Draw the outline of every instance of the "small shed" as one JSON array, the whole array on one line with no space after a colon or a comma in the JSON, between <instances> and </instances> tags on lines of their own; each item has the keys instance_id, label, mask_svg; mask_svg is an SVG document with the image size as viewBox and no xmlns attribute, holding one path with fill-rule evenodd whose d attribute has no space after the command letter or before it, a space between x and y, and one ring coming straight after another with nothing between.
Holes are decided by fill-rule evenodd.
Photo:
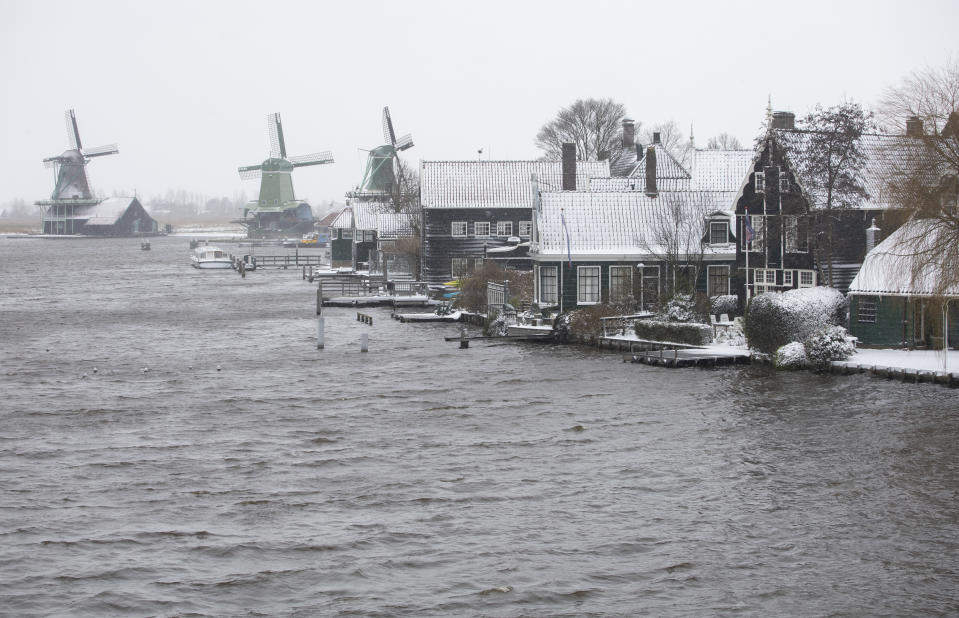
<instances>
[{"instance_id":1,"label":"small shed","mask_svg":"<svg viewBox=\"0 0 959 618\"><path fill-rule=\"evenodd\" d=\"M929 253L946 231L937 220L917 220L905 224L867 254L862 266L849 288L849 331L864 345L891 347L907 347L926 346L940 349L944 344L944 332L948 330L948 347L959 347L959 284L943 279L943 261Z\"/></svg>"},{"instance_id":2,"label":"small shed","mask_svg":"<svg viewBox=\"0 0 959 618\"><path fill-rule=\"evenodd\" d=\"M158 224L147 212L136 197L112 197L104 200L86 210L84 214L87 218L80 232L87 235L106 236L129 236L150 235L158 233Z\"/></svg>"}]
</instances>

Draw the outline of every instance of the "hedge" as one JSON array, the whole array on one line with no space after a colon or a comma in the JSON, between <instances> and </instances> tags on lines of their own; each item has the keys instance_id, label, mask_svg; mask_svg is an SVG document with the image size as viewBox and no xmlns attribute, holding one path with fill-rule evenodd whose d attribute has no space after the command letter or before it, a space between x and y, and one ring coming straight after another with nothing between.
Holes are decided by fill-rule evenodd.
<instances>
[{"instance_id":1,"label":"hedge","mask_svg":"<svg viewBox=\"0 0 959 618\"><path fill-rule=\"evenodd\" d=\"M636 320L634 324L634 329L637 336L642 339L657 341L681 343L692 345L706 345L711 343L713 334L712 328L708 325L697 323L680 323L649 320Z\"/></svg>"}]
</instances>

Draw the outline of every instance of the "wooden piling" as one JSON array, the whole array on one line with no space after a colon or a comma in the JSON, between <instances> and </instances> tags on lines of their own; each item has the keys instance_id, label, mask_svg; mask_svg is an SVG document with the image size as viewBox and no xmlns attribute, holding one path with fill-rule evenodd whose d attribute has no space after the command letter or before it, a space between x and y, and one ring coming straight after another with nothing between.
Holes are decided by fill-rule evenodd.
<instances>
[{"instance_id":1,"label":"wooden piling","mask_svg":"<svg viewBox=\"0 0 959 618\"><path fill-rule=\"evenodd\" d=\"M324 349L324 326L325 326L323 317L317 317L317 349Z\"/></svg>"},{"instance_id":2,"label":"wooden piling","mask_svg":"<svg viewBox=\"0 0 959 618\"><path fill-rule=\"evenodd\" d=\"M368 352L368 332L363 332L360 339L361 349L362 353Z\"/></svg>"}]
</instances>

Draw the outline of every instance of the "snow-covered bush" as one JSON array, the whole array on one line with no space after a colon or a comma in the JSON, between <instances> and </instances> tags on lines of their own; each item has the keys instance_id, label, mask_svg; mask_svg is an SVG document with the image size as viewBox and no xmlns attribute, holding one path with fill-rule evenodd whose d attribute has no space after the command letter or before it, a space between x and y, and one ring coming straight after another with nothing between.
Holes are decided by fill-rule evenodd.
<instances>
[{"instance_id":1,"label":"snow-covered bush","mask_svg":"<svg viewBox=\"0 0 959 618\"><path fill-rule=\"evenodd\" d=\"M638 338L654 341L662 341L695 345L705 345L711 343L713 334L711 326L699 323L681 323L650 320L636 320L634 324L635 332Z\"/></svg>"},{"instance_id":2,"label":"snow-covered bush","mask_svg":"<svg viewBox=\"0 0 959 618\"><path fill-rule=\"evenodd\" d=\"M590 341L603 335L603 324L601 318L616 315L620 315L611 307L604 304L597 304L580 309L571 313L568 324L569 326L569 334L579 337L585 340Z\"/></svg>"},{"instance_id":3,"label":"snow-covered bush","mask_svg":"<svg viewBox=\"0 0 959 618\"><path fill-rule=\"evenodd\" d=\"M806 366L807 360L805 346L799 342L791 342L782 346L776 351L774 359L775 366L780 369L800 369Z\"/></svg>"},{"instance_id":4,"label":"snow-covered bush","mask_svg":"<svg viewBox=\"0 0 959 618\"><path fill-rule=\"evenodd\" d=\"M689 322L695 320L694 300L692 295L682 294L675 294L667 303L663 311L666 321L673 322Z\"/></svg>"},{"instance_id":5,"label":"snow-covered bush","mask_svg":"<svg viewBox=\"0 0 959 618\"><path fill-rule=\"evenodd\" d=\"M832 361L845 360L854 352L854 345L847 339L848 335L846 329L840 326L829 326L812 334L805 342L805 353L810 363L818 369L823 369L829 366Z\"/></svg>"},{"instance_id":6,"label":"snow-covered bush","mask_svg":"<svg viewBox=\"0 0 959 618\"><path fill-rule=\"evenodd\" d=\"M711 298L710 310L711 314L718 316L724 314L731 316L737 315L739 310L738 303L738 297L735 295L719 295Z\"/></svg>"},{"instance_id":7,"label":"snow-covered bush","mask_svg":"<svg viewBox=\"0 0 959 618\"><path fill-rule=\"evenodd\" d=\"M508 323L505 315L500 314L492 316L493 319L489 320L484 329L484 334L488 336L504 336L508 334Z\"/></svg>"},{"instance_id":8,"label":"snow-covered bush","mask_svg":"<svg viewBox=\"0 0 959 618\"><path fill-rule=\"evenodd\" d=\"M845 323L846 303L845 297L835 289L826 287L815 287L790 290L782 294L770 293L761 294L751 299L746 312L746 323L745 334L751 348L767 353L773 353L780 347L792 341L805 341L812 333L831 325L839 325Z\"/></svg>"}]
</instances>

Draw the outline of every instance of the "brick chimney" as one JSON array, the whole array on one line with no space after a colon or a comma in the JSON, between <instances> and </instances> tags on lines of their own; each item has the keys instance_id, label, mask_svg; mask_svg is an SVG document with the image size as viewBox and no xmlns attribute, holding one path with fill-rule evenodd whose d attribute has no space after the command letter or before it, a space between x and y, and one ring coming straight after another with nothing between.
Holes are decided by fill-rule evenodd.
<instances>
[{"instance_id":1,"label":"brick chimney","mask_svg":"<svg viewBox=\"0 0 959 618\"><path fill-rule=\"evenodd\" d=\"M772 123L771 127L774 129L795 129L795 114L787 111L777 111L772 114Z\"/></svg>"},{"instance_id":2,"label":"brick chimney","mask_svg":"<svg viewBox=\"0 0 959 618\"><path fill-rule=\"evenodd\" d=\"M654 132L653 135L653 144L661 144L661 133L659 132Z\"/></svg>"},{"instance_id":3,"label":"brick chimney","mask_svg":"<svg viewBox=\"0 0 959 618\"><path fill-rule=\"evenodd\" d=\"M646 152L645 164L646 182L646 194L649 196L655 196L658 194L656 180L656 151L653 145L647 147ZM658 140L659 135L657 132L654 136L654 140ZM653 142L658 144L658 141Z\"/></svg>"},{"instance_id":4,"label":"brick chimney","mask_svg":"<svg viewBox=\"0 0 959 618\"><path fill-rule=\"evenodd\" d=\"M916 116L912 116L906 119L906 136L919 137L924 136L924 128L922 119Z\"/></svg>"},{"instance_id":5,"label":"brick chimney","mask_svg":"<svg viewBox=\"0 0 959 618\"><path fill-rule=\"evenodd\" d=\"M562 189L565 191L576 191L576 146L572 143L562 143Z\"/></svg>"},{"instance_id":6,"label":"brick chimney","mask_svg":"<svg viewBox=\"0 0 959 618\"><path fill-rule=\"evenodd\" d=\"M622 149L624 150L633 148L635 143L635 125L633 120L629 118L624 118L622 122Z\"/></svg>"}]
</instances>

